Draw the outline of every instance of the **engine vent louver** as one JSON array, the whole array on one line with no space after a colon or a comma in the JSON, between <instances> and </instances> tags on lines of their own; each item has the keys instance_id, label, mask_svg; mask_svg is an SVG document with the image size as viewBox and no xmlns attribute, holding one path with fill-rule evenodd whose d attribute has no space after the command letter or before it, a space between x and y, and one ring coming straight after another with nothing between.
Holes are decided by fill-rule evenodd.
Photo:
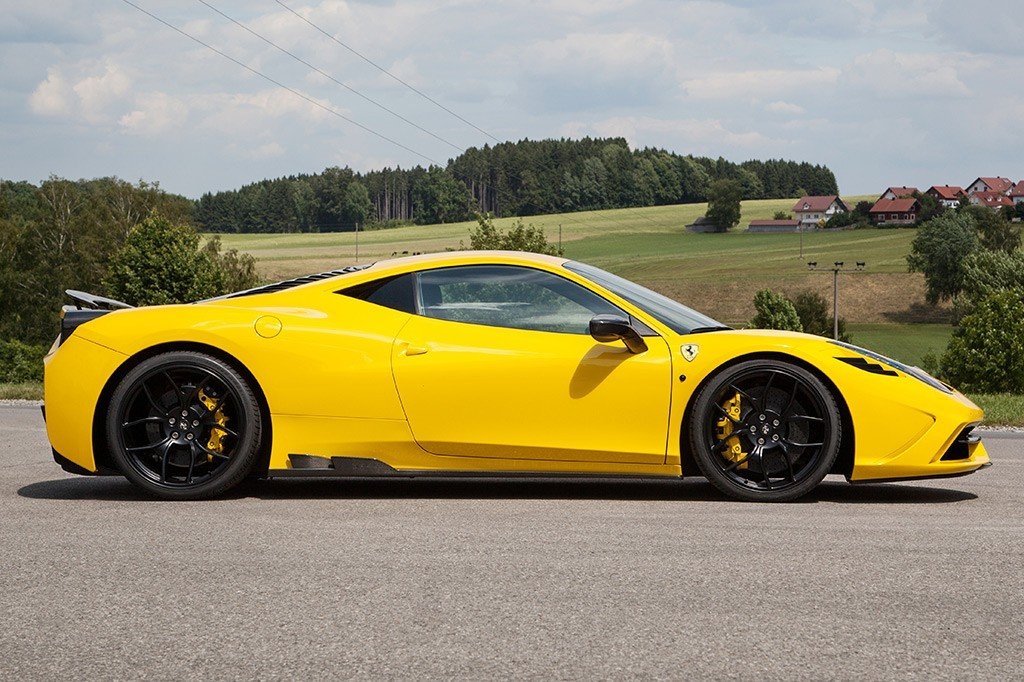
<instances>
[{"instance_id":1,"label":"engine vent louver","mask_svg":"<svg viewBox=\"0 0 1024 682\"><path fill-rule=\"evenodd\" d=\"M357 272L370 267L372 263L358 265L354 265L334 270L282 281L226 295L222 298L232 298L252 295L272 293L327 279L341 275Z\"/></svg>"}]
</instances>

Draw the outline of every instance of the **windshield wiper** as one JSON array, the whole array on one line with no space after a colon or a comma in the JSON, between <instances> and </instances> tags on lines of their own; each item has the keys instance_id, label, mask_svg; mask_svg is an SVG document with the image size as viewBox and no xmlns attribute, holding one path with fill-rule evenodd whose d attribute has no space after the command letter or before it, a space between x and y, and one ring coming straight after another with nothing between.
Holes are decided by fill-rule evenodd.
<instances>
[{"instance_id":1,"label":"windshield wiper","mask_svg":"<svg viewBox=\"0 0 1024 682\"><path fill-rule=\"evenodd\" d=\"M699 327L692 329L687 333L691 334L706 333L711 332L732 330L732 328L728 326L720 325L715 326L707 326Z\"/></svg>"}]
</instances>

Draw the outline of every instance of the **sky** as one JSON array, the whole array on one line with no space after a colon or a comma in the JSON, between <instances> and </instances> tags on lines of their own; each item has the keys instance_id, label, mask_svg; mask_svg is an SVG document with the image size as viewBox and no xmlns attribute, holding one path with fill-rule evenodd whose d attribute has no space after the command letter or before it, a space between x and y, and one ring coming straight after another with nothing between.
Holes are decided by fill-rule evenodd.
<instances>
[{"instance_id":1,"label":"sky","mask_svg":"<svg viewBox=\"0 0 1024 682\"><path fill-rule=\"evenodd\" d=\"M467 147L525 138L624 136L633 147L654 147L733 160L787 158L826 164L835 172L843 194L871 194L893 185L967 184L977 176L1024 177L1024 15L1017 0L988 0L983 16L972 16L971 4L946 0L795 0L765 1L556 0L507 2L493 0L281 1L329 34L462 117L470 126L372 66L272 0L204 0L215 8L320 70L319 74L195 0L131 0L141 7L292 90L279 86L175 32L121 0L0 0L0 178L38 182L48 176L144 179L192 197L262 179L347 165L357 170L445 162ZM388 113L335 81L399 114Z\"/></svg>"}]
</instances>

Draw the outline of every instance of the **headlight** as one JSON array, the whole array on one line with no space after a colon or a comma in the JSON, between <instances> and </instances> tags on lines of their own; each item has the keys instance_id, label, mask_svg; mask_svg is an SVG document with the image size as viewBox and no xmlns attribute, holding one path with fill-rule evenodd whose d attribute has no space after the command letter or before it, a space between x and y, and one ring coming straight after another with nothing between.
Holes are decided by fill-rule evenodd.
<instances>
[{"instance_id":1,"label":"headlight","mask_svg":"<svg viewBox=\"0 0 1024 682\"><path fill-rule=\"evenodd\" d=\"M832 340L830 343L860 354L878 362L882 362L919 380L938 390L951 395L953 392L952 388L933 377L923 370L917 367L905 365L905 364L872 351L850 344Z\"/></svg>"}]
</instances>

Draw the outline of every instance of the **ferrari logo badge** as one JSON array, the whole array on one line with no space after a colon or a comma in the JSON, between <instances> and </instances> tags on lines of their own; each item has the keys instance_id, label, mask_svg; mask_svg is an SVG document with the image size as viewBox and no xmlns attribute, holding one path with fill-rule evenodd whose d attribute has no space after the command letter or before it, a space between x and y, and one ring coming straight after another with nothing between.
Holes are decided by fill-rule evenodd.
<instances>
[{"instance_id":1,"label":"ferrari logo badge","mask_svg":"<svg viewBox=\"0 0 1024 682\"><path fill-rule=\"evenodd\" d=\"M681 352L685 360L691 362L695 359L698 354L699 350L698 344L685 344L681 346Z\"/></svg>"}]
</instances>

